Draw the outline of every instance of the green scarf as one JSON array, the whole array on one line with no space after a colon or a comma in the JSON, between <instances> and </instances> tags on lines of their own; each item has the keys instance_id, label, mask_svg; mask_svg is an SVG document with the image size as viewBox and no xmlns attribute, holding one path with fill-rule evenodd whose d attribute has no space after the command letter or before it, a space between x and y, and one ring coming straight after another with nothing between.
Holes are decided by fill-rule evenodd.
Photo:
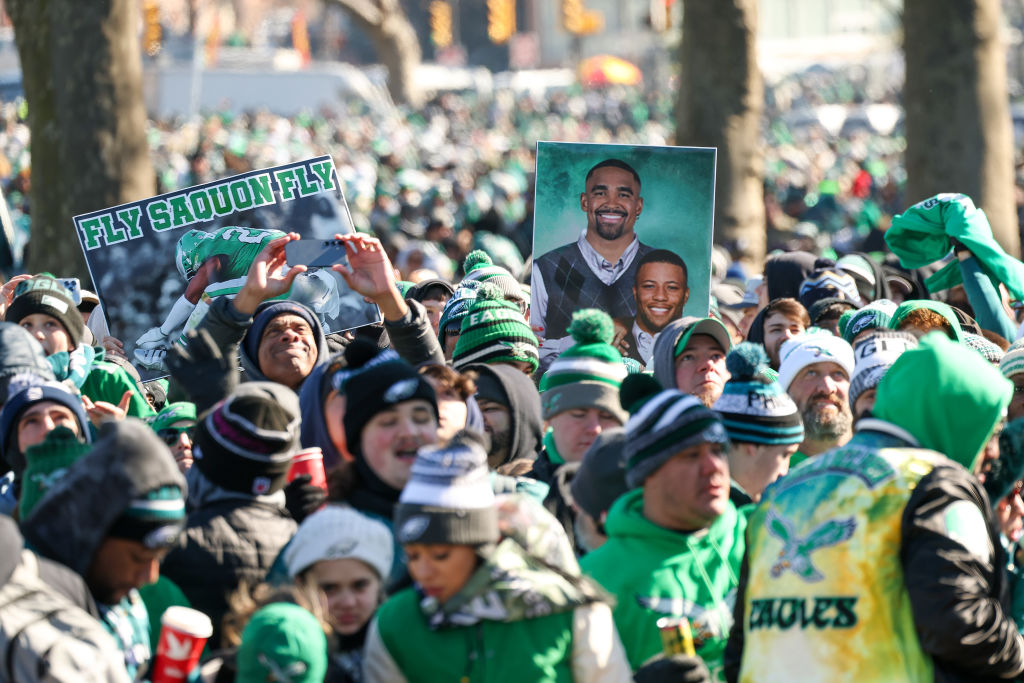
<instances>
[{"instance_id":1,"label":"green scarf","mask_svg":"<svg viewBox=\"0 0 1024 683\"><path fill-rule=\"evenodd\" d=\"M885 232L885 240L905 268L919 268L945 257L950 251L953 237L964 244L977 259L983 271L997 288L1000 281L1020 300L1024 300L1024 264L1008 255L993 237L991 228L983 211L976 208L971 199L964 194L946 194L938 195L914 205L904 213L893 218L891 227ZM931 292L946 290L961 283L962 278L958 261L953 260L928 278L925 283Z\"/></svg>"},{"instance_id":2,"label":"green scarf","mask_svg":"<svg viewBox=\"0 0 1024 683\"><path fill-rule=\"evenodd\" d=\"M551 463L558 465L564 464L565 462L564 458L558 453L553 434L553 428L548 427L544 434L542 442L545 451Z\"/></svg>"},{"instance_id":3,"label":"green scarf","mask_svg":"<svg viewBox=\"0 0 1024 683\"><path fill-rule=\"evenodd\" d=\"M82 345L70 352L64 351L54 353L46 358L50 364L58 381L68 380L77 388L81 388L93 366L94 362L101 361L104 356L103 348L95 348L87 345Z\"/></svg>"}]
</instances>

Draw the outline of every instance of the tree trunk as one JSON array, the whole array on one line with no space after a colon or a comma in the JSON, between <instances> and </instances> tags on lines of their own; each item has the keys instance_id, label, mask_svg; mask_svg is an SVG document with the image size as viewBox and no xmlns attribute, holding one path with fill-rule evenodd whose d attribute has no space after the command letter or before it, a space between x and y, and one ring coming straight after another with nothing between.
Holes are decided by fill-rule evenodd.
<instances>
[{"instance_id":1,"label":"tree trunk","mask_svg":"<svg viewBox=\"0 0 1024 683\"><path fill-rule=\"evenodd\" d=\"M423 103L422 93L415 81L415 72L422 59L422 51L415 31L398 0L327 0L347 10L354 21L369 37L375 48L378 57L389 73L388 86L392 98L395 102L417 107Z\"/></svg>"},{"instance_id":2,"label":"tree trunk","mask_svg":"<svg viewBox=\"0 0 1024 683\"><path fill-rule=\"evenodd\" d=\"M1014 145L1008 101L1006 66L1006 46L1000 35L1001 11L1000 0L905 0L903 21L906 74L904 97L906 112L906 134L907 204L912 204L941 192L967 193L986 212L996 239L1010 255L1019 256L1020 246L1014 194Z\"/></svg>"},{"instance_id":3,"label":"tree trunk","mask_svg":"<svg viewBox=\"0 0 1024 683\"><path fill-rule=\"evenodd\" d=\"M72 219L74 215L150 196L155 192L155 179L146 140L146 117L142 100L140 43L137 35L138 11L136 0L109 0L105 2L82 2L78 0L6 0L6 9L14 25L32 138L31 150L32 180L31 195L32 231L26 267L30 272L49 271L59 276L89 279Z\"/></svg>"},{"instance_id":4,"label":"tree trunk","mask_svg":"<svg viewBox=\"0 0 1024 683\"><path fill-rule=\"evenodd\" d=\"M744 258L760 265L764 258L766 237L763 195L763 159L760 123L763 99L763 84L756 55L757 0L684 0L683 31L680 51L681 75L677 109L677 144L718 148L715 208L715 242L732 242Z\"/></svg>"}]
</instances>

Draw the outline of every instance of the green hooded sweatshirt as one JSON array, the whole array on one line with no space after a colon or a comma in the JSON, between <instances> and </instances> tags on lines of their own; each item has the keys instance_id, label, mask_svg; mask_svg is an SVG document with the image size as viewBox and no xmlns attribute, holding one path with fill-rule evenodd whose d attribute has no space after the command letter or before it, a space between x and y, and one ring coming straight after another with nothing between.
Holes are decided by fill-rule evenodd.
<instances>
[{"instance_id":1,"label":"green hooded sweatshirt","mask_svg":"<svg viewBox=\"0 0 1024 683\"><path fill-rule=\"evenodd\" d=\"M711 670L713 680L723 680L722 656L732 622L732 614L743 552L748 507L738 510L730 501L725 511L708 529L691 533L673 531L651 523L643 516L643 489L636 489L621 496L612 506L606 522L608 541L601 547L583 557L580 563L583 570L617 598L613 615L631 666L635 670L651 657L662 652L661 636L656 624L659 618L686 616L690 621L696 649Z\"/></svg>"},{"instance_id":2,"label":"green hooded sweatshirt","mask_svg":"<svg viewBox=\"0 0 1024 683\"><path fill-rule=\"evenodd\" d=\"M924 336L917 348L906 351L887 372L878 386L876 402L873 409L874 416L903 428L918 440L921 447L938 451L973 472L984 447L1003 416L1012 396L1013 384L979 354L950 340L942 333L934 332ZM938 379L939 391L921 392L918 379L928 375Z\"/></svg>"},{"instance_id":3,"label":"green hooded sweatshirt","mask_svg":"<svg viewBox=\"0 0 1024 683\"><path fill-rule=\"evenodd\" d=\"M908 300L898 306L889 323L889 329L898 330L908 314L919 309L928 309L940 315L949 322L956 340L961 343L963 332L956 315L950 306L944 303L932 300L920 299L922 300Z\"/></svg>"}]
</instances>

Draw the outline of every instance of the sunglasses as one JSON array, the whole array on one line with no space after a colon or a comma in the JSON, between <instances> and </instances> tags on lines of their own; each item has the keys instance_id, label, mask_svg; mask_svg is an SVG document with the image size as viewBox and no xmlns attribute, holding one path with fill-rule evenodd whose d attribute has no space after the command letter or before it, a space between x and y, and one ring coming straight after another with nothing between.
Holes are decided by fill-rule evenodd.
<instances>
[{"instance_id":1,"label":"sunglasses","mask_svg":"<svg viewBox=\"0 0 1024 683\"><path fill-rule=\"evenodd\" d=\"M159 430L156 433L159 438L165 442L168 446L172 446L177 443L181 434L185 435L191 443L193 439L194 426L180 428L167 428Z\"/></svg>"}]
</instances>

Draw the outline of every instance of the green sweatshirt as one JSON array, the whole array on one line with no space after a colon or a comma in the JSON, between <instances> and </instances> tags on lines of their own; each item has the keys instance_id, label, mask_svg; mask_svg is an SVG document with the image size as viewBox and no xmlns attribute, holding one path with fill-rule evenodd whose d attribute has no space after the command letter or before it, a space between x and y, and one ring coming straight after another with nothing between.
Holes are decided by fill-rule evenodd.
<instances>
[{"instance_id":1,"label":"green sweatshirt","mask_svg":"<svg viewBox=\"0 0 1024 683\"><path fill-rule=\"evenodd\" d=\"M683 533L663 528L647 520L643 514L643 489L636 489L622 496L613 504L606 522L608 541L600 548L584 556L580 567L618 599L613 615L631 666L635 670L651 657L662 652L661 636L655 622L665 616L686 617L690 620L697 652L707 664L714 680L723 680L722 655L732 622L732 612L744 548L747 508L738 511L730 501L725 511L706 531Z\"/></svg>"}]
</instances>

